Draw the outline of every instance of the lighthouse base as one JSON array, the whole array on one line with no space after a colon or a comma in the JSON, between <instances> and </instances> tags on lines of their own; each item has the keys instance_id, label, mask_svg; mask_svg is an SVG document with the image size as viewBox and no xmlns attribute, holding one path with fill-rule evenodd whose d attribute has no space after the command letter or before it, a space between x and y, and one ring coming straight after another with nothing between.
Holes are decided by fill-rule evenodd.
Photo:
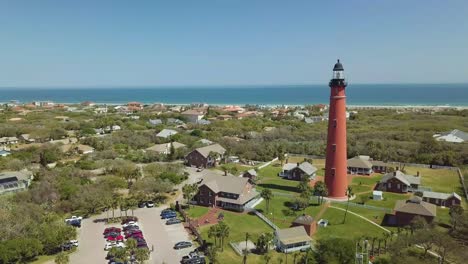
<instances>
[{"instance_id":1,"label":"lighthouse base","mask_svg":"<svg viewBox=\"0 0 468 264\"><path fill-rule=\"evenodd\" d=\"M348 197L346 196L342 196L344 197L324 197L324 199L328 201L332 201L339 202L348 201ZM349 200L353 200L357 197L354 195L353 196L349 198Z\"/></svg>"}]
</instances>

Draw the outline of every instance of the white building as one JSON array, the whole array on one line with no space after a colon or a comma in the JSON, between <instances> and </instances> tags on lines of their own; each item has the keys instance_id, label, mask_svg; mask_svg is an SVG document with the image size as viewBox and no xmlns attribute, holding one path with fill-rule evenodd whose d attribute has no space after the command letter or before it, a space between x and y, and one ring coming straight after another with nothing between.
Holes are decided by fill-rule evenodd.
<instances>
[{"instance_id":1,"label":"white building","mask_svg":"<svg viewBox=\"0 0 468 264\"><path fill-rule=\"evenodd\" d=\"M381 191L374 190L373 193L373 200L374 200L378 201L383 200L383 192Z\"/></svg>"},{"instance_id":2,"label":"white building","mask_svg":"<svg viewBox=\"0 0 468 264\"><path fill-rule=\"evenodd\" d=\"M195 110L188 110L183 112L182 111L182 116L186 118L187 119L189 123L198 123L204 116L203 112L202 112Z\"/></svg>"},{"instance_id":3,"label":"white building","mask_svg":"<svg viewBox=\"0 0 468 264\"><path fill-rule=\"evenodd\" d=\"M156 134L157 137L168 138L178 133L177 131L169 129L165 129L161 130L158 134Z\"/></svg>"},{"instance_id":4,"label":"white building","mask_svg":"<svg viewBox=\"0 0 468 264\"><path fill-rule=\"evenodd\" d=\"M311 237L307 233L303 225L289 228L277 230L275 232L275 243L277 250L281 252L288 253L307 249L311 247Z\"/></svg>"},{"instance_id":5,"label":"white building","mask_svg":"<svg viewBox=\"0 0 468 264\"><path fill-rule=\"evenodd\" d=\"M468 133L466 133L457 129L454 129L454 130L440 134L436 134L432 136L438 141L443 141L455 143L461 143L467 141L468 141Z\"/></svg>"}]
</instances>

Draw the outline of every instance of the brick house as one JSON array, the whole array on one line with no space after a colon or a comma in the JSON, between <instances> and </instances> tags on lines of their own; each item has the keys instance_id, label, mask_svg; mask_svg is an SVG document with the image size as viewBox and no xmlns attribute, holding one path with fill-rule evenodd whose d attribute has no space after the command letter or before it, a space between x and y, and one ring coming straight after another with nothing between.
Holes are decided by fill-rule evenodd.
<instances>
[{"instance_id":1,"label":"brick house","mask_svg":"<svg viewBox=\"0 0 468 264\"><path fill-rule=\"evenodd\" d=\"M195 195L194 200L199 205L213 207L217 207L230 210L243 212L246 204L258 196L259 194L251 184L248 178L231 176L223 176L215 172L210 172L203 176L199 185L198 193Z\"/></svg>"},{"instance_id":2,"label":"brick house","mask_svg":"<svg viewBox=\"0 0 468 264\"><path fill-rule=\"evenodd\" d=\"M429 224L433 221L436 216L436 206L432 204L423 201L420 197L415 196L408 200L398 200L395 205L394 209L396 225L399 226L405 226L410 224L414 218L418 216L423 217Z\"/></svg>"},{"instance_id":3,"label":"brick house","mask_svg":"<svg viewBox=\"0 0 468 264\"><path fill-rule=\"evenodd\" d=\"M314 179L316 175L317 168L308 162L304 162L302 163L287 163L283 165L282 170L279 175L280 177L287 178L287 179L301 181L304 177L308 177L310 179Z\"/></svg>"},{"instance_id":4,"label":"brick house","mask_svg":"<svg viewBox=\"0 0 468 264\"><path fill-rule=\"evenodd\" d=\"M185 158L185 164L188 166L192 166L200 168L205 168L215 166L218 161L222 158L226 151L221 145L217 144L212 144L214 145L209 145L204 147L198 148L189 153ZM210 152L215 154L219 157L214 157L210 156Z\"/></svg>"},{"instance_id":5,"label":"brick house","mask_svg":"<svg viewBox=\"0 0 468 264\"><path fill-rule=\"evenodd\" d=\"M456 205L460 205L461 203L461 196L454 192L452 193L443 193L427 191L423 192L422 200L429 203L439 206L452 207L450 206Z\"/></svg>"},{"instance_id":6,"label":"brick house","mask_svg":"<svg viewBox=\"0 0 468 264\"><path fill-rule=\"evenodd\" d=\"M391 192L402 193L417 191L419 187L421 178L418 176L406 175L399 170L385 174L379 183L378 188L379 190Z\"/></svg>"},{"instance_id":7,"label":"brick house","mask_svg":"<svg viewBox=\"0 0 468 264\"><path fill-rule=\"evenodd\" d=\"M303 226L308 235L311 236L314 234L315 234L317 227L317 223L313 217L312 216L303 214L304 215L301 215L294 220L292 224L292 227L299 226Z\"/></svg>"}]
</instances>

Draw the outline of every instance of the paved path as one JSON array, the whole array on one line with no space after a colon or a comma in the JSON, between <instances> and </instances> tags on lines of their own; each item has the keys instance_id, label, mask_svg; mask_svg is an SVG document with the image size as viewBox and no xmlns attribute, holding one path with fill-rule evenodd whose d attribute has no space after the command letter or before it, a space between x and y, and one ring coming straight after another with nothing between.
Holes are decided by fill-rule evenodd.
<instances>
[{"instance_id":1,"label":"paved path","mask_svg":"<svg viewBox=\"0 0 468 264\"><path fill-rule=\"evenodd\" d=\"M391 231L383 227L368 219L367 218L353 212L349 210L348 209L348 213L352 214L372 224L376 226L389 233L391 233ZM338 207L332 206L331 205L328 207L336 209L343 211L347 211L346 210Z\"/></svg>"}]
</instances>

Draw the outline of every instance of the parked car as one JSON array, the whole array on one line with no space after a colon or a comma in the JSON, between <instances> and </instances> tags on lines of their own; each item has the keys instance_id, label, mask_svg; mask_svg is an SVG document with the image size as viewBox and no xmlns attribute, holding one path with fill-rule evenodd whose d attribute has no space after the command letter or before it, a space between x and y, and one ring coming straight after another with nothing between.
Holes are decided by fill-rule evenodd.
<instances>
[{"instance_id":1,"label":"parked car","mask_svg":"<svg viewBox=\"0 0 468 264\"><path fill-rule=\"evenodd\" d=\"M146 207L146 202L142 202L144 201L140 202L139 201L138 206L139 208L143 208Z\"/></svg>"},{"instance_id":2,"label":"parked car","mask_svg":"<svg viewBox=\"0 0 468 264\"><path fill-rule=\"evenodd\" d=\"M205 264L206 262L204 257L199 257L191 259L186 262L188 264Z\"/></svg>"},{"instance_id":3,"label":"parked car","mask_svg":"<svg viewBox=\"0 0 468 264\"><path fill-rule=\"evenodd\" d=\"M171 212L175 213L175 211L169 208L162 210L160 214L162 216L164 214L170 213Z\"/></svg>"},{"instance_id":4,"label":"parked car","mask_svg":"<svg viewBox=\"0 0 468 264\"><path fill-rule=\"evenodd\" d=\"M125 230L126 227L133 226L139 226L138 222L132 221L130 221L122 225Z\"/></svg>"},{"instance_id":5,"label":"parked car","mask_svg":"<svg viewBox=\"0 0 468 264\"><path fill-rule=\"evenodd\" d=\"M173 219L170 219L166 221L166 225L170 225L177 224L181 223L181 220L176 218L171 218Z\"/></svg>"},{"instance_id":6,"label":"parked car","mask_svg":"<svg viewBox=\"0 0 468 264\"><path fill-rule=\"evenodd\" d=\"M104 250L108 251L109 250L114 247L116 247L125 248L125 244L121 242L115 243L117 242L109 242L105 244Z\"/></svg>"},{"instance_id":7,"label":"parked car","mask_svg":"<svg viewBox=\"0 0 468 264\"><path fill-rule=\"evenodd\" d=\"M103 233L103 235L109 234L109 233L113 232L120 233L121 231L121 229L116 227L108 227L110 228L106 228Z\"/></svg>"},{"instance_id":8,"label":"parked car","mask_svg":"<svg viewBox=\"0 0 468 264\"><path fill-rule=\"evenodd\" d=\"M174 247L174 249L180 249L187 248L192 246L192 243L188 241L182 241L177 243L176 243Z\"/></svg>"},{"instance_id":9,"label":"parked car","mask_svg":"<svg viewBox=\"0 0 468 264\"><path fill-rule=\"evenodd\" d=\"M174 218L178 215L175 212L171 211L172 212L168 212L161 215L162 220L163 219L167 219Z\"/></svg>"},{"instance_id":10,"label":"parked car","mask_svg":"<svg viewBox=\"0 0 468 264\"><path fill-rule=\"evenodd\" d=\"M126 232L134 230L139 230L139 226L138 226L132 225L134 226L128 226L124 228L123 229L124 232Z\"/></svg>"},{"instance_id":11,"label":"parked car","mask_svg":"<svg viewBox=\"0 0 468 264\"><path fill-rule=\"evenodd\" d=\"M147 201L146 203L146 207L149 208L155 207L154 206L154 202L152 201Z\"/></svg>"},{"instance_id":12,"label":"parked car","mask_svg":"<svg viewBox=\"0 0 468 264\"><path fill-rule=\"evenodd\" d=\"M114 236L109 236L105 239L108 241L112 241L123 242L124 238L123 236L119 234L120 235Z\"/></svg>"},{"instance_id":13,"label":"parked car","mask_svg":"<svg viewBox=\"0 0 468 264\"><path fill-rule=\"evenodd\" d=\"M73 216L70 218L65 219L66 224L67 222L76 221L80 221L84 218L80 216Z\"/></svg>"},{"instance_id":14,"label":"parked car","mask_svg":"<svg viewBox=\"0 0 468 264\"><path fill-rule=\"evenodd\" d=\"M144 238L143 233L134 233L132 234L125 238L128 238L126 239L133 238Z\"/></svg>"},{"instance_id":15,"label":"parked car","mask_svg":"<svg viewBox=\"0 0 468 264\"><path fill-rule=\"evenodd\" d=\"M67 242L68 243L65 243L61 246L62 250L67 251L72 249L73 247L73 245Z\"/></svg>"},{"instance_id":16,"label":"parked car","mask_svg":"<svg viewBox=\"0 0 468 264\"><path fill-rule=\"evenodd\" d=\"M79 245L79 244L78 240L70 240L68 243L75 247L78 247Z\"/></svg>"},{"instance_id":17,"label":"parked car","mask_svg":"<svg viewBox=\"0 0 468 264\"><path fill-rule=\"evenodd\" d=\"M75 227L80 228L81 226L81 220L74 220L66 222L67 224L72 226Z\"/></svg>"},{"instance_id":18,"label":"parked car","mask_svg":"<svg viewBox=\"0 0 468 264\"><path fill-rule=\"evenodd\" d=\"M185 264L186 263L191 263L188 261L200 258L205 258L201 256L197 253L198 252L193 251L191 252L187 255L182 257L181 263Z\"/></svg>"},{"instance_id":19,"label":"parked car","mask_svg":"<svg viewBox=\"0 0 468 264\"><path fill-rule=\"evenodd\" d=\"M131 237L133 235L138 234L142 234L142 231L140 230L130 230L126 232L125 233L125 238Z\"/></svg>"},{"instance_id":20,"label":"parked car","mask_svg":"<svg viewBox=\"0 0 468 264\"><path fill-rule=\"evenodd\" d=\"M136 222L138 221L138 218L134 216L127 216L129 217L125 217L121 222L122 225L127 223L131 221Z\"/></svg>"}]
</instances>

